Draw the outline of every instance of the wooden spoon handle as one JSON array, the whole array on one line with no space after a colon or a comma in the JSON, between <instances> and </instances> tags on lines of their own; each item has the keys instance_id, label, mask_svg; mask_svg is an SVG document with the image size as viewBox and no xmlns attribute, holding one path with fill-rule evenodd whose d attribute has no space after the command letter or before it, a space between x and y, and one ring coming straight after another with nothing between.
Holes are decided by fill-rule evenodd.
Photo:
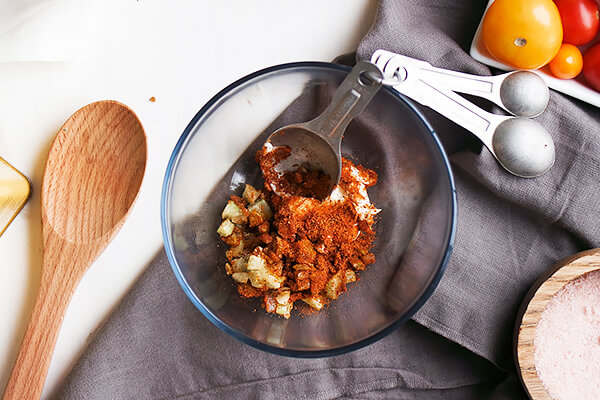
<instances>
[{"instance_id":1,"label":"wooden spoon handle","mask_svg":"<svg viewBox=\"0 0 600 400\"><path fill-rule=\"evenodd\" d=\"M19 351L16 362L4 393L3 400L40 399L60 328L69 302L76 284L69 283L69 279L60 278L62 274L48 273L42 275L42 282L35 303L32 315ZM70 279L77 282L79 279Z\"/></svg>"}]
</instances>

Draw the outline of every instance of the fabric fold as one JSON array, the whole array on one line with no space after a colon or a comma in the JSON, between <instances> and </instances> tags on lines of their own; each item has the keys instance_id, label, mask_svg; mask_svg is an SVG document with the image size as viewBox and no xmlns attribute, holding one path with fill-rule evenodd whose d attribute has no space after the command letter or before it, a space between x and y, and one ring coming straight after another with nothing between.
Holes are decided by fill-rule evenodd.
<instances>
[{"instance_id":1,"label":"fabric fold","mask_svg":"<svg viewBox=\"0 0 600 400\"><path fill-rule=\"evenodd\" d=\"M327 399L356 397L361 398L384 393L392 396L398 393L409 396L426 393L442 398L477 398L474 394L490 393L505 376L487 361L417 324L410 322L384 339L363 349L337 357L317 359L299 359L282 357L257 350L234 339L211 324L193 305L182 291L171 270L165 254L161 252L110 317L79 360L55 398L60 399L229 399L256 398L267 399L294 398Z\"/></svg>"}]
</instances>

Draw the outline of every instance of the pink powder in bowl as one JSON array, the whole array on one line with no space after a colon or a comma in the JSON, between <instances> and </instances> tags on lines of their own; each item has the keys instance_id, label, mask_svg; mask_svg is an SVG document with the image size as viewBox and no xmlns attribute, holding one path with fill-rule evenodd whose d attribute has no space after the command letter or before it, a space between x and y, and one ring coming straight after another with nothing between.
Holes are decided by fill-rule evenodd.
<instances>
[{"instance_id":1,"label":"pink powder in bowl","mask_svg":"<svg viewBox=\"0 0 600 400\"><path fill-rule=\"evenodd\" d=\"M536 329L534 341L534 360L538 376L551 397L556 400L578 399L600 399L600 270L596 270L570 282L558 291L548 303L540 318Z\"/></svg>"}]
</instances>

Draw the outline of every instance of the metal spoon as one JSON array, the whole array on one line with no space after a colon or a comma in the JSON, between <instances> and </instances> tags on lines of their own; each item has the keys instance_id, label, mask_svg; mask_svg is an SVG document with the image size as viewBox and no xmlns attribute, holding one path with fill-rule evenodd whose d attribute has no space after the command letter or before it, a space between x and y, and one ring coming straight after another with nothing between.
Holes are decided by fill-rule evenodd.
<instances>
[{"instance_id":1,"label":"metal spoon","mask_svg":"<svg viewBox=\"0 0 600 400\"><path fill-rule=\"evenodd\" d=\"M434 67L427 62L383 50L377 50L373 55L371 61L379 65L385 65L391 58L398 58L419 68L421 76L436 87L466 94L474 95L491 101L513 115L524 117L536 117L546 109L549 99L549 90L547 85L541 77L534 72L521 70L494 76L478 76Z\"/></svg>"},{"instance_id":2,"label":"metal spoon","mask_svg":"<svg viewBox=\"0 0 600 400\"><path fill-rule=\"evenodd\" d=\"M136 116L126 105L113 101L102 101L87 105L73 114L60 130L53 142L48 155L41 188L43 247L43 262L40 286L32 315L20 348L15 365L6 387L3 400L40 398L61 324L71 298L79 282L88 268L108 244L122 225L137 196L145 170L147 150L144 129Z\"/></svg>"},{"instance_id":3,"label":"metal spoon","mask_svg":"<svg viewBox=\"0 0 600 400\"><path fill-rule=\"evenodd\" d=\"M272 133L266 141L265 146L287 146L292 150L289 157L278 163L275 169L278 172L295 170L298 166L304 166L310 169L321 170L331 178L328 193L332 191L333 187L339 182L341 171L341 143L344 132L351 120L355 118L367 105L380 88L383 77L382 73L374 64L363 61L356 65L344 80L334 94L331 102L325 111L316 118L308 122L285 126Z\"/></svg>"},{"instance_id":4,"label":"metal spoon","mask_svg":"<svg viewBox=\"0 0 600 400\"><path fill-rule=\"evenodd\" d=\"M392 87L399 92L436 111L470 131L479 138L503 167L514 175L527 178L537 177L548 171L554 163L555 157L554 143L548 132L538 123L527 118L518 117L502 116L486 112L464 98L451 91L437 87L437 81L433 82L428 81L429 74L423 74L421 68L412 62L408 62L402 57L394 57L387 59L381 57L376 61L386 77L396 76L399 81Z\"/></svg>"}]
</instances>

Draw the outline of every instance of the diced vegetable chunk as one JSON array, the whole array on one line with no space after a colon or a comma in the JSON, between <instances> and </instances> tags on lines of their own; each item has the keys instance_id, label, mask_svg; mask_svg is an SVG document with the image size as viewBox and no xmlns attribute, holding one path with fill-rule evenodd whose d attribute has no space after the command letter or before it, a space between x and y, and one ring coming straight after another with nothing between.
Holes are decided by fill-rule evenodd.
<instances>
[{"instance_id":1,"label":"diced vegetable chunk","mask_svg":"<svg viewBox=\"0 0 600 400\"><path fill-rule=\"evenodd\" d=\"M270 274L264 271L250 271L249 275L252 286L258 288L262 288L266 287L270 289L279 289L285 278L284 276L278 277Z\"/></svg>"},{"instance_id":2,"label":"diced vegetable chunk","mask_svg":"<svg viewBox=\"0 0 600 400\"><path fill-rule=\"evenodd\" d=\"M284 305L288 303L290 298L290 291L288 290L284 290L276 296L276 299L279 304Z\"/></svg>"},{"instance_id":3,"label":"diced vegetable chunk","mask_svg":"<svg viewBox=\"0 0 600 400\"><path fill-rule=\"evenodd\" d=\"M340 277L339 277L337 273L336 275L332 276L330 280L327 283L325 289L325 293L328 298L333 299L337 299L339 295L341 289L342 281Z\"/></svg>"},{"instance_id":4,"label":"diced vegetable chunk","mask_svg":"<svg viewBox=\"0 0 600 400\"><path fill-rule=\"evenodd\" d=\"M237 226L234 225L233 233L225 237L222 237L223 242L225 242L228 246L233 247L238 246L241 242L243 238L242 234Z\"/></svg>"},{"instance_id":5,"label":"diced vegetable chunk","mask_svg":"<svg viewBox=\"0 0 600 400\"><path fill-rule=\"evenodd\" d=\"M222 219L230 219L233 223L238 224L243 224L247 222L247 218L244 212L236 203L231 200L229 200L226 205L222 213Z\"/></svg>"},{"instance_id":6,"label":"diced vegetable chunk","mask_svg":"<svg viewBox=\"0 0 600 400\"><path fill-rule=\"evenodd\" d=\"M361 257L361 259L364 263L365 264L371 264L375 262L375 258L374 254L370 253L368 253Z\"/></svg>"},{"instance_id":7,"label":"diced vegetable chunk","mask_svg":"<svg viewBox=\"0 0 600 400\"><path fill-rule=\"evenodd\" d=\"M348 283L355 282L356 280L356 274L351 270L346 270L345 277L345 282Z\"/></svg>"},{"instance_id":8,"label":"diced vegetable chunk","mask_svg":"<svg viewBox=\"0 0 600 400\"><path fill-rule=\"evenodd\" d=\"M351 259L350 262L353 268L354 268L357 270L364 270L365 268L365 263L361 260L357 258L353 259Z\"/></svg>"},{"instance_id":9,"label":"diced vegetable chunk","mask_svg":"<svg viewBox=\"0 0 600 400\"><path fill-rule=\"evenodd\" d=\"M260 191L256 190L252 185L246 184L242 197L249 203L251 204L255 202L258 198L260 194Z\"/></svg>"},{"instance_id":10,"label":"diced vegetable chunk","mask_svg":"<svg viewBox=\"0 0 600 400\"><path fill-rule=\"evenodd\" d=\"M240 257L240 258L233 259L231 263L231 267L233 272L245 272L247 271L247 267L248 257Z\"/></svg>"},{"instance_id":11,"label":"diced vegetable chunk","mask_svg":"<svg viewBox=\"0 0 600 400\"><path fill-rule=\"evenodd\" d=\"M248 281L249 277L249 273L245 272L236 272L232 274L232 277L236 282L241 283L245 283Z\"/></svg>"},{"instance_id":12,"label":"diced vegetable chunk","mask_svg":"<svg viewBox=\"0 0 600 400\"><path fill-rule=\"evenodd\" d=\"M230 260L240 257L242 256L244 248L244 243L245 242L241 241L240 242L237 246L233 247L226 251L226 255L229 261Z\"/></svg>"},{"instance_id":13,"label":"diced vegetable chunk","mask_svg":"<svg viewBox=\"0 0 600 400\"><path fill-rule=\"evenodd\" d=\"M257 211L261 216L263 218L263 222L271 219L273 214L271 209L267 202L263 199L260 199L248 207L248 211L252 213L253 211Z\"/></svg>"},{"instance_id":14,"label":"diced vegetable chunk","mask_svg":"<svg viewBox=\"0 0 600 400\"><path fill-rule=\"evenodd\" d=\"M227 237L231 235L232 234L235 227L234 223L229 219L225 219L220 225L218 229L217 228L217 233L222 237Z\"/></svg>"},{"instance_id":15,"label":"diced vegetable chunk","mask_svg":"<svg viewBox=\"0 0 600 400\"><path fill-rule=\"evenodd\" d=\"M311 307L316 309L317 310L321 310L326 303L326 299L319 295L315 295L317 296L306 297L308 298L303 298L302 301L303 301Z\"/></svg>"},{"instance_id":16,"label":"diced vegetable chunk","mask_svg":"<svg viewBox=\"0 0 600 400\"><path fill-rule=\"evenodd\" d=\"M266 261L262 258L255 255L250 255L249 259L248 260L248 270L253 271L261 271L266 269Z\"/></svg>"},{"instance_id":17,"label":"diced vegetable chunk","mask_svg":"<svg viewBox=\"0 0 600 400\"><path fill-rule=\"evenodd\" d=\"M293 307L293 302L292 304L291 302L284 305L280 304L277 305L276 309L276 313L282 316L287 319L289 319L291 315L291 311Z\"/></svg>"},{"instance_id":18,"label":"diced vegetable chunk","mask_svg":"<svg viewBox=\"0 0 600 400\"><path fill-rule=\"evenodd\" d=\"M268 294L264 296L263 300L263 304L267 312L272 313L276 312L277 306L278 304L273 296L269 294Z\"/></svg>"}]
</instances>

